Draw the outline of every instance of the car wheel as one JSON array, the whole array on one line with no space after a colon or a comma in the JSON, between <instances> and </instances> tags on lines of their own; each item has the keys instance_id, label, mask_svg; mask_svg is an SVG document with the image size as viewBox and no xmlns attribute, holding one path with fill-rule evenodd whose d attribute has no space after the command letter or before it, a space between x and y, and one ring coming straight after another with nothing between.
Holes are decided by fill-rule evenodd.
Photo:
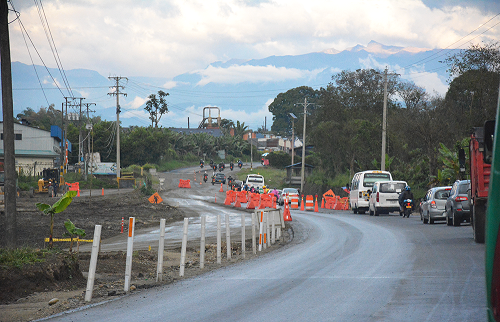
<instances>
[{"instance_id":1,"label":"car wheel","mask_svg":"<svg viewBox=\"0 0 500 322\"><path fill-rule=\"evenodd\" d=\"M453 226L460 226L461 223L460 222L455 216L455 211L454 213L453 209L451 209L452 215L452 222Z\"/></svg>"},{"instance_id":2,"label":"car wheel","mask_svg":"<svg viewBox=\"0 0 500 322\"><path fill-rule=\"evenodd\" d=\"M434 221L431 217L429 213L429 216L428 221L430 225L434 224Z\"/></svg>"},{"instance_id":3,"label":"car wheel","mask_svg":"<svg viewBox=\"0 0 500 322\"><path fill-rule=\"evenodd\" d=\"M370 208L369 210L369 215L372 216L374 215L374 213Z\"/></svg>"},{"instance_id":4,"label":"car wheel","mask_svg":"<svg viewBox=\"0 0 500 322\"><path fill-rule=\"evenodd\" d=\"M426 224L428 223L428 220L424 215L423 219L423 223Z\"/></svg>"},{"instance_id":5,"label":"car wheel","mask_svg":"<svg viewBox=\"0 0 500 322\"><path fill-rule=\"evenodd\" d=\"M376 207L374 210L374 216L379 216L380 213L377 209Z\"/></svg>"},{"instance_id":6,"label":"car wheel","mask_svg":"<svg viewBox=\"0 0 500 322\"><path fill-rule=\"evenodd\" d=\"M352 209L354 214L358 214L358 211L356 207L352 207L354 208Z\"/></svg>"}]
</instances>

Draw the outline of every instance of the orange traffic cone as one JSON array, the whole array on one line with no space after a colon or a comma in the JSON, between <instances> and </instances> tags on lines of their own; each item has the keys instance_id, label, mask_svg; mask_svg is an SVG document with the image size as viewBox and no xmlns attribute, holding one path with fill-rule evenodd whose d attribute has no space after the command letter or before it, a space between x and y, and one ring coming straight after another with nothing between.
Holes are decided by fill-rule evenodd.
<instances>
[{"instance_id":1,"label":"orange traffic cone","mask_svg":"<svg viewBox=\"0 0 500 322\"><path fill-rule=\"evenodd\" d=\"M223 184L221 182L221 187L219 191L220 192L224 192L223 188Z\"/></svg>"},{"instance_id":2,"label":"orange traffic cone","mask_svg":"<svg viewBox=\"0 0 500 322\"><path fill-rule=\"evenodd\" d=\"M315 206L314 211L317 212L318 212L318 199L317 201L318 195L315 195L316 199L315 200Z\"/></svg>"},{"instance_id":3,"label":"orange traffic cone","mask_svg":"<svg viewBox=\"0 0 500 322\"><path fill-rule=\"evenodd\" d=\"M322 208L324 208L324 198L322 198L321 207Z\"/></svg>"},{"instance_id":4,"label":"orange traffic cone","mask_svg":"<svg viewBox=\"0 0 500 322\"><path fill-rule=\"evenodd\" d=\"M216 195L215 193L215 204L217 202Z\"/></svg>"},{"instance_id":5,"label":"orange traffic cone","mask_svg":"<svg viewBox=\"0 0 500 322\"><path fill-rule=\"evenodd\" d=\"M304 207L303 194L301 197L301 206L300 210L303 211L304 211Z\"/></svg>"},{"instance_id":6,"label":"orange traffic cone","mask_svg":"<svg viewBox=\"0 0 500 322\"><path fill-rule=\"evenodd\" d=\"M80 191L78 188L77 193L77 197L80 197Z\"/></svg>"},{"instance_id":7,"label":"orange traffic cone","mask_svg":"<svg viewBox=\"0 0 500 322\"><path fill-rule=\"evenodd\" d=\"M283 215L284 217L284 221L292 221L291 215L290 212L288 203L288 199L285 199L285 207Z\"/></svg>"},{"instance_id":8,"label":"orange traffic cone","mask_svg":"<svg viewBox=\"0 0 500 322\"><path fill-rule=\"evenodd\" d=\"M235 204L234 203L234 207L241 207L241 204L239 200L238 199L237 197Z\"/></svg>"},{"instance_id":9,"label":"orange traffic cone","mask_svg":"<svg viewBox=\"0 0 500 322\"><path fill-rule=\"evenodd\" d=\"M104 196L104 188L102 188L102 194L100 195Z\"/></svg>"}]
</instances>

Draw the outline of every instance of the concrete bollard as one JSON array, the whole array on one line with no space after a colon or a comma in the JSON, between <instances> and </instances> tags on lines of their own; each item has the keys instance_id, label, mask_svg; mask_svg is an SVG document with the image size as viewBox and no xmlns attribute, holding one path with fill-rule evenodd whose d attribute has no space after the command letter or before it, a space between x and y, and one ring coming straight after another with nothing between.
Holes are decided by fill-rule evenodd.
<instances>
[{"instance_id":1,"label":"concrete bollard","mask_svg":"<svg viewBox=\"0 0 500 322\"><path fill-rule=\"evenodd\" d=\"M229 214L226 214L225 217L226 235L226 240L227 256L227 260L231 260L231 251L230 232L230 227Z\"/></svg>"},{"instance_id":2,"label":"concrete bollard","mask_svg":"<svg viewBox=\"0 0 500 322\"><path fill-rule=\"evenodd\" d=\"M260 211L259 220L259 252L262 251L263 237L264 232L263 228L264 223L263 222L264 212L262 211Z\"/></svg>"},{"instance_id":3,"label":"concrete bollard","mask_svg":"<svg viewBox=\"0 0 500 322\"><path fill-rule=\"evenodd\" d=\"M179 276L182 277L184 276L185 262L186 254L187 240L188 226L189 218L184 218L183 233L181 249L181 253L180 266Z\"/></svg>"},{"instance_id":4,"label":"concrete bollard","mask_svg":"<svg viewBox=\"0 0 500 322\"><path fill-rule=\"evenodd\" d=\"M221 215L217 215L217 263L220 264L221 264Z\"/></svg>"},{"instance_id":5,"label":"concrete bollard","mask_svg":"<svg viewBox=\"0 0 500 322\"><path fill-rule=\"evenodd\" d=\"M206 216L202 216L201 219L201 229L200 248L200 268L202 269L204 268L205 254L205 247L206 243L205 238L205 230Z\"/></svg>"},{"instance_id":6,"label":"concrete bollard","mask_svg":"<svg viewBox=\"0 0 500 322\"><path fill-rule=\"evenodd\" d=\"M243 214L241 214L241 218L242 232L241 231L242 239L242 244L241 248L242 254L242 258L245 258L246 253L245 236L245 215Z\"/></svg>"},{"instance_id":7,"label":"concrete bollard","mask_svg":"<svg viewBox=\"0 0 500 322\"><path fill-rule=\"evenodd\" d=\"M272 211L271 216L271 244L275 244L276 238L275 222L276 212L274 211Z\"/></svg>"},{"instance_id":8,"label":"concrete bollard","mask_svg":"<svg viewBox=\"0 0 500 322\"><path fill-rule=\"evenodd\" d=\"M96 267L99 249L100 238L101 232L101 225L96 225L95 228L92 249L90 263L89 267L87 285L85 297L86 303L91 301L94 283Z\"/></svg>"},{"instance_id":9,"label":"concrete bollard","mask_svg":"<svg viewBox=\"0 0 500 322\"><path fill-rule=\"evenodd\" d=\"M254 256L256 253L256 230L255 232L256 224L256 213L254 212L253 211L251 219L252 221L252 228L251 226L252 232L252 249Z\"/></svg>"},{"instance_id":10,"label":"concrete bollard","mask_svg":"<svg viewBox=\"0 0 500 322\"><path fill-rule=\"evenodd\" d=\"M129 227L128 236L127 249L126 266L125 273L124 292L128 292L130 288L131 277L132 259L133 249L134 233L135 221L135 217L129 217Z\"/></svg>"},{"instance_id":11,"label":"concrete bollard","mask_svg":"<svg viewBox=\"0 0 500 322\"><path fill-rule=\"evenodd\" d=\"M164 250L165 232L166 218L165 220L164 218L160 220L160 234L159 239L158 254L157 271L156 282L161 282L163 279L163 256Z\"/></svg>"},{"instance_id":12,"label":"concrete bollard","mask_svg":"<svg viewBox=\"0 0 500 322\"><path fill-rule=\"evenodd\" d=\"M269 228L268 225L268 213L266 212L265 211L263 216L264 226L264 238L263 245L264 249L267 249L268 243Z\"/></svg>"}]
</instances>

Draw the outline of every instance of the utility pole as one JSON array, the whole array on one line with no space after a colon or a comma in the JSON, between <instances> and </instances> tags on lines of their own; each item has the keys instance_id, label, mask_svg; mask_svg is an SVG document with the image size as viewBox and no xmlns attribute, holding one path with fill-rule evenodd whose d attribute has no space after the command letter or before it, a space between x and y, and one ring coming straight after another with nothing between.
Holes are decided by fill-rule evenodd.
<instances>
[{"instance_id":1,"label":"utility pole","mask_svg":"<svg viewBox=\"0 0 500 322\"><path fill-rule=\"evenodd\" d=\"M292 113L289 113L289 114L292 118L292 134L291 151L292 149L291 163L293 166L294 162L294 121L297 117ZM293 173L293 168L292 171Z\"/></svg>"},{"instance_id":2,"label":"utility pole","mask_svg":"<svg viewBox=\"0 0 500 322\"><path fill-rule=\"evenodd\" d=\"M383 111L382 132L382 142L381 163L381 171L385 171L386 155L386 145L387 125L387 98L388 94L387 91L388 75L399 75L395 73L388 74L388 70L386 66L384 73L384 94Z\"/></svg>"},{"instance_id":3,"label":"utility pole","mask_svg":"<svg viewBox=\"0 0 500 322\"><path fill-rule=\"evenodd\" d=\"M5 228L4 240L6 248L15 249L17 241L17 223L16 196L17 192L16 181L15 158L14 131L13 105L11 64L10 47L8 20L8 7L7 0L0 0L0 55L2 98L3 122L3 137L4 159L4 200L5 204L4 213L5 222L1 223Z\"/></svg>"},{"instance_id":4,"label":"utility pole","mask_svg":"<svg viewBox=\"0 0 500 322\"><path fill-rule=\"evenodd\" d=\"M306 143L305 145L306 137L306 125L307 107L308 105L312 105L314 103L309 103L307 102L307 98L305 98L303 103L296 103L299 105L303 105L304 107L304 112L303 133L303 141L302 150L301 179L301 188L300 192L303 193L304 184L305 178L305 155Z\"/></svg>"},{"instance_id":5,"label":"utility pole","mask_svg":"<svg viewBox=\"0 0 500 322\"><path fill-rule=\"evenodd\" d=\"M88 154L88 158L82 158L84 159L85 167L85 180L89 179L88 178L88 168L90 160L91 152L91 145L90 138L91 132L89 128L89 126L91 127L90 121L89 112L96 112L88 109L92 105L96 105L96 103L84 103L85 107L86 107L87 121L86 127L89 131L87 136L88 144L88 150L87 148ZM82 146L82 151L84 157L83 149L83 147Z\"/></svg>"},{"instance_id":6,"label":"utility pole","mask_svg":"<svg viewBox=\"0 0 500 322\"><path fill-rule=\"evenodd\" d=\"M116 113L117 119L116 123L117 133L116 135L117 139L117 155L116 160L117 168L116 166L117 178L118 183L119 185L120 171L120 129L119 116L120 112L119 97L120 94L126 96L128 95L125 93L120 93L120 88L124 90L124 86L119 85L119 81L124 78L128 80L128 78L124 77L108 77L108 79L113 79L116 81L116 85L112 86L111 87L111 88L115 88L115 92L113 93L108 93L108 95L112 95L110 96L116 95Z\"/></svg>"}]
</instances>

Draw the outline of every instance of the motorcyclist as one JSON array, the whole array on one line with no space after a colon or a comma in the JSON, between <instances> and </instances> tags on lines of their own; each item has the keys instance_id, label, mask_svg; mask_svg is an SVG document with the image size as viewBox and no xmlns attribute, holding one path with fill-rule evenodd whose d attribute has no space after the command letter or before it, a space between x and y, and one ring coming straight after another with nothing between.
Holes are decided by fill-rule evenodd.
<instances>
[{"instance_id":1,"label":"motorcyclist","mask_svg":"<svg viewBox=\"0 0 500 322\"><path fill-rule=\"evenodd\" d=\"M204 182L207 182L208 178L208 175L206 169L204 172Z\"/></svg>"},{"instance_id":2,"label":"motorcyclist","mask_svg":"<svg viewBox=\"0 0 500 322\"><path fill-rule=\"evenodd\" d=\"M404 191L399 195L398 199L400 207L400 215L402 215L403 211L403 206L404 200L409 199L414 200L414 197L412 192L410 186L406 186ZM413 209L413 205L412 203L412 207Z\"/></svg>"},{"instance_id":3,"label":"motorcyclist","mask_svg":"<svg viewBox=\"0 0 500 322\"><path fill-rule=\"evenodd\" d=\"M234 167L234 164L231 160L230 165L230 167L231 171L232 171Z\"/></svg>"},{"instance_id":4,"label":"motorcyclist","mask_svg":"<svg viewBox=\"0 0 500 322\"><path fill-rule=\"evenodd\" d=\"M241 169L242 165L242 162L239 158L238 163L238 165Z\"/></svg>"},{"instance_id":5,"label":"motorcyclist","mask_svg":"<svg viewBox=\"0 0 500 322\"><path fill-rule=\"evenodd\" d=\"M212 166L214 162L213 163L213 159L210 159L210 165Z\"/></svg>"},{"instance_id":6,"label":"motorcyclist","mask_svg":"<svg viewBox=\"0 0 500 322\"><path fill-rule=\"evenodd\" d=\"M204 161L202 160L200 160L200 166L202 169L204 165Z\"/></svg>"}]
</instances>

